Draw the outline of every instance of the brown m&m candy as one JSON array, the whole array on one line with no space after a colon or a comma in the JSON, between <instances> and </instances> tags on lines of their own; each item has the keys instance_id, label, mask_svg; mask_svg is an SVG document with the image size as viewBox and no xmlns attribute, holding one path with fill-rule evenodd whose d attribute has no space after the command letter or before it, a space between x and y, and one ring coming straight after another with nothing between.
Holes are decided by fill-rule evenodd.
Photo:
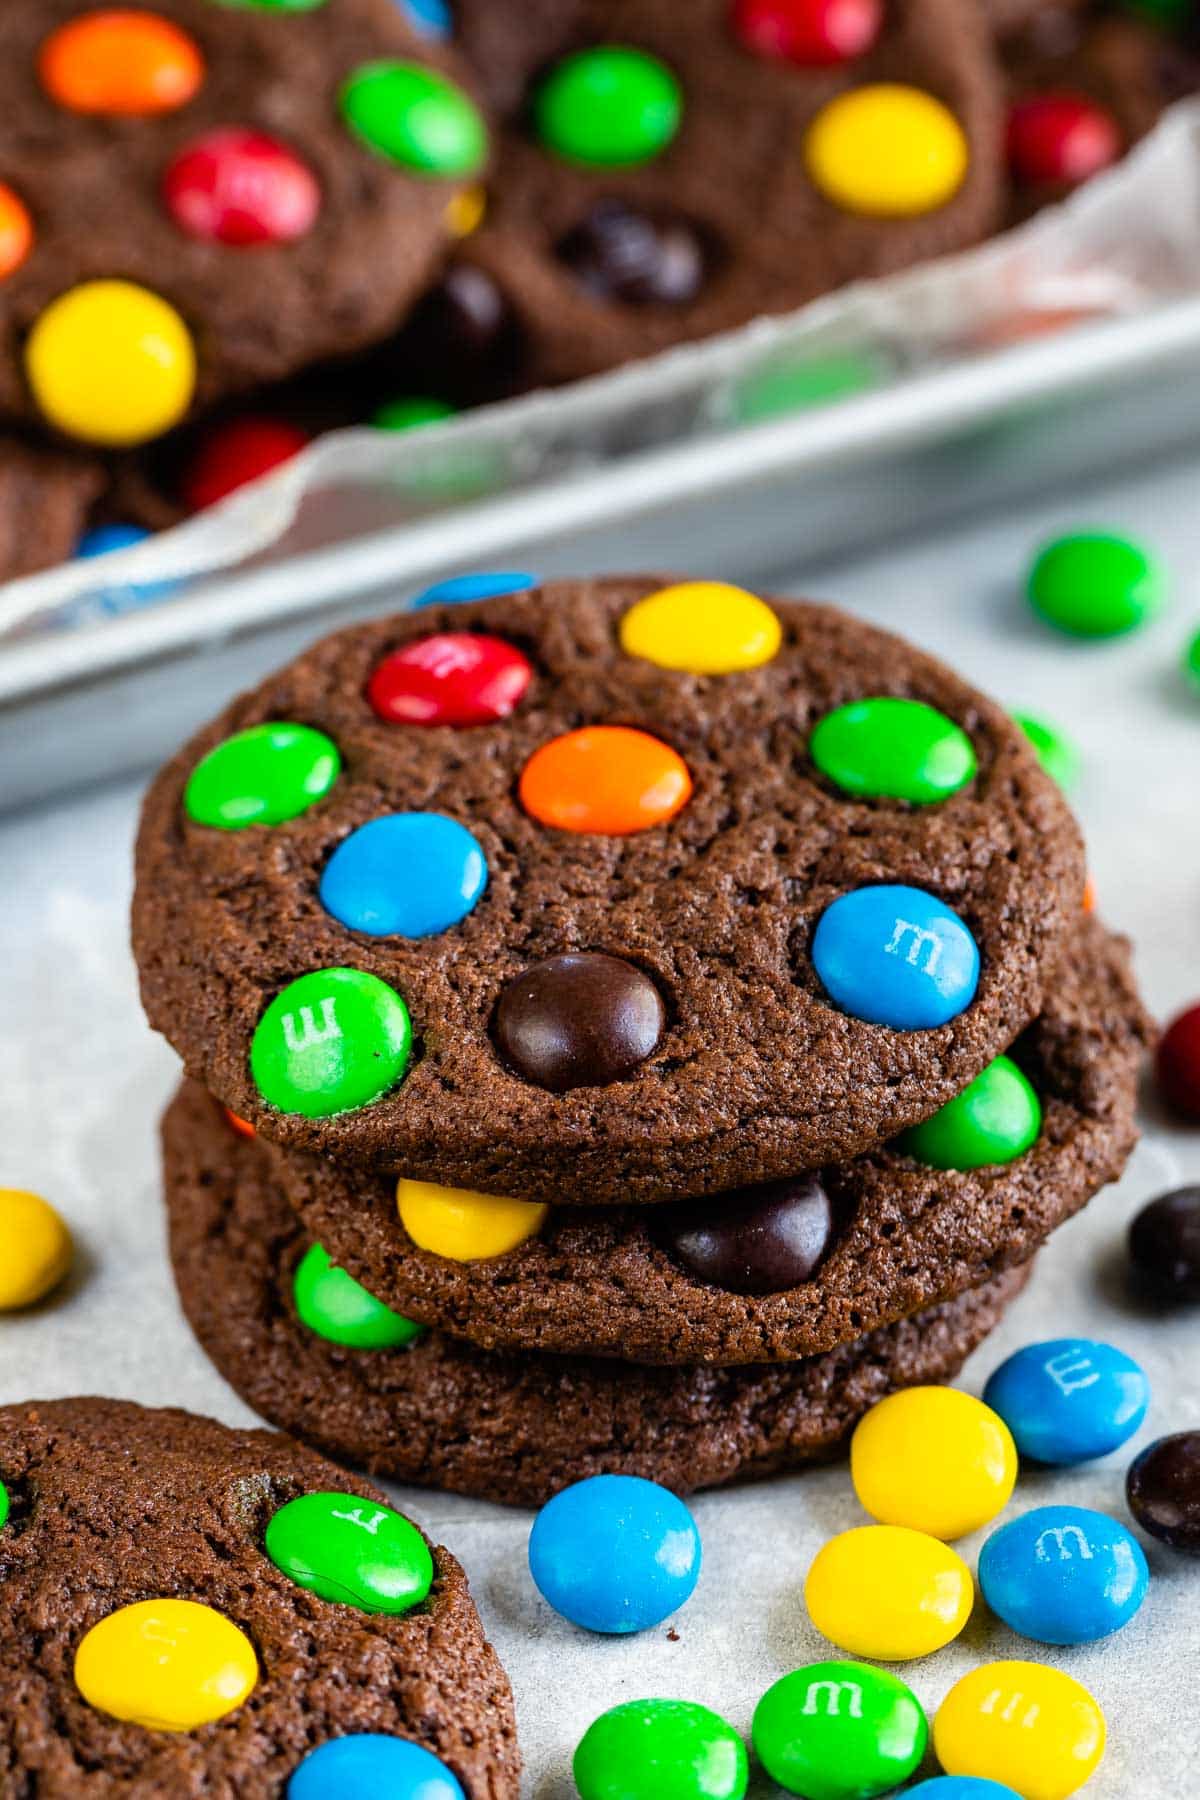
<instances>
[{"instance_id":1,"label":"brown m&m candy","mask_svg":"<svg viewBox=\"0 0 1200 1800\"><path fill-rule=\"evenodd\" d=\"M1141 1452L1127 1471L1126 1498L1133 1517L1140 1527L1171 1547L1192 1554L1200 1554L1200 1431L1183 1431L1158 1439Z\"/></svg>"},{"instance_id":2,"label":"brown m&m candy","mask_svg":"<svg viewBox=\"0 0 1200 1800\"><path fill-rule=\"evenodd\" d=\"M654 215L614 198L599 200L559 243L557 254L581 286L597 300L632 305L684 305L695 299L703 284L706 258L698 234L686 220L676 215Z\"/></svg>"},{"instance_id":3,"label":"brown m&m candy","mask_svg":"<svg viewBox=\"0 0 1200 1800\"><path fill-rule=\"evenodd\" d=\"M1132 1221L1129 1232L1129 1253L1132 1270L1138 1284L1163 1301L1200 1302L1200 1187L1191 1186L1165 1193L1143 1207Z\"/></svg>"},{"instance_id":4,"label":"brown m&m candy","mask_svg":"<svg viewBox=\"0 0 1200 1800\"><path fill-rule=\"evenodd\" d=\"M656 986L639 968L621 958L601 953L577 953L548 958L530 967L506 986L497 1005L494 1028L496 1042L506 1062L528 1081L556 1092L607 1084L631 1072L656 1049L665 1025L665 1008Z\"/></svg>"},{"instance_id":5,"label":"brown m&m candy","mask_svg":"<svg viewBox=\"0 0 1200 1800\"><path fill-rule=\"evenodd\" d=\"M660 1227L660 1242L680 1264L701 1280L728 1291L746 1294L767 1294L785 1291L808 1279L826 1252L834 1229L830 1198L815 1175L806 1175L732 1193L674 1212Z\"/></svg>"}]
</instances>

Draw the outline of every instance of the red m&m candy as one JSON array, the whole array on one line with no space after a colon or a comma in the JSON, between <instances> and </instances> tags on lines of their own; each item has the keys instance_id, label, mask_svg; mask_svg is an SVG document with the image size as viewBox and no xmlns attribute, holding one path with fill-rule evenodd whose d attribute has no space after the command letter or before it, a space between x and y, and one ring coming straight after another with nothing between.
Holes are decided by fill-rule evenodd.
<instances>
[{"instance_id":1,"label":"red m&m candy","mask_svg":"<svg viewBox=\"0 0 1200 1800\"><path fill-rule=\"evenodd\" d=\"M320 207L320 188L310 169L288 146L262 132L236 126L211 131L184 148L169 165L162 184L165 203L176 223L193 237L239 247L292 242L311 229Z\"/></svg>"},{"instance_id":2,"label":"red m&m candy","mask_svg":"<svg viewBox=\"0 0 1200 1800\"><path fill-rule=\"evenodd\" d=\"M1164 1033L1158 1047L1156 1068L1159 1086L1168 1103L1178 1112L1189 1119L1200 1120L1200 1004L1195 1004L1175 1018Z\"/></svg>"},{"instance_id":3,"label":"red m&m candy","mask_svg":"<svg viewBox=\"0 0 1200 1800\"><path fill-rule=\"evenodd\" d=\"M424 637L387 656L374 671L367 685L367 699L378 716L389 723L429 726L440 725L461 727L490 723L509 716L524 694L534 673L531 664L514 646L495 636L458 631Z\"/></svg>"},{"instance_id":4,"label":"red m&m candy","mask_svg":"<svg viewBox=\"0 0 1200 1800\"><path fill-rule=\"evenodd\" d=\"M743 44L757 55L785 60L802 67L833 66L863 54L876 42L882 23L882 0L733 0L733 29Z\"/></svg>"},{"instance_id":5,"label":"red m&m candy","mask_svg":"<svg viewBox=\"0 0 1200 1800\"><path fill-rule=\"evenodd\" d=\"M311 442L307 434L287 421L248 416L216 428L203 439L183 477L182 490L185 503L195 512L212 505L241 487L291 459Z\"/></svg>"},{"instance_id":6,"label":"red m&m candy","mask_svg":"<svg viewBox=\"0 0 1200 1800\"><path fill-rule=\"evenodd\" d=\"M1014 177L1029 184L1046 183L1078 185L1115 162L1121 153L1122 141L1116 122L1111 115L1085 96L1064 93L1038 95L1016 102L1010 110L1007 131L1007 159Z\"/></svg>"}]
</instances>

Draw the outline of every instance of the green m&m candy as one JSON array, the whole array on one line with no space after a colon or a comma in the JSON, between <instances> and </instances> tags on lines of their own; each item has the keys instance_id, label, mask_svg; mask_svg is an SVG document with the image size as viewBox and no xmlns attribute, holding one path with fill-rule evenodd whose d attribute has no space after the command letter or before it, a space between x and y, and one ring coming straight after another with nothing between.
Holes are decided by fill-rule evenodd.
<instances>
[{"instance_id":1,"label":"green m&m candy","mask_svg":"<svg viewBox=\"0 0 1200 1800\"><path fill-rule=\"evenodd\" d=\"M424 1328L388 1308L343 1270L334 1266L326 1250L314 1243L298 1265L293 1282L293 1296L300 1321L316 1335L328 1341L353 1348L367 1350L409 1347L424 1335Z\"/></svg>"},{"instance_id":2,"label":"green m&m candy","mask_svg":"<svg viewBox=\"0 0 1200 1800\"><path fill-rule=\"evenodd\" d=\"M812 732L809 749L816 767L841 789L862 798L891 798L924 805L944 800L968 783L976 772L976 757L971 738L951 718L923 702L897 697L874 697L851 702L825 715Z\"/></svg>"},{"instance_id":3,"label":"green m&m candy","mask_svg":"<svg viewBox=\"0 0 1200 1800\"><path fill-rule=\"evenodd\" d=\"M919 1764L927 1746L928 1726L919 1702L910 1689L893 1675L858 1662L832 1660L808 1665L778 1680L761 1699L753 1716L752 1744L769 1775L790 1793L806 1796L804 1800L870 1800L899 1786Z\"/></svg>"},{"instance_id":4,"label":"green m&m candy","mask_svg":"<svg viewBox=\"0 0 1200 1800\"><path fill-rule=\"evenodd\" d=\"M411 396L392 400L381 405L372 417L371 423L378 429L397 432L410 430L445 421L455 415L457 409L448 402L433 397Z\"/></svg>"},{"instance_id":5,"label":"green m&m candy","mask_svg":"<svg viewBox=\"0 0 1200 1800\"><path fill-rule=\"evenodd\" d=\"M1000 1055L958 1095L929 1118L903 1134L900 1146L920 1163L943 1171L963 1171L1014 1161L1033 1145L1041 1128L1042 1111L1038 1096L1022 1071L1009 1057Z\"/></svg>"},{"instance_id":6,"label":"green m&m candy","mask_svg":"<svg viewBox=\"0 0 1200 1800\"><path fill-rule=\"evenodd\" d=\"M322 732L293 722L274 721L246 729L216 745L194 768L184 792L184 809L190 819L199 824L227 830L239 830L254 825L278 825L298 816L330 792L341 770L341 758L336 744Z\"/></svg>"},{"instance_id":7,"label":"green m&m candy","mask_svg":"<svg viewBox=\"0 0 1200 1800\"><path fill-rule=\"evenodd\" d=\"M1200 632L1196 632L1188 641L1183 658L1183 669L1185 677L1191 686L1200 689Z\"/></svg>"},{"instance_id":8,"label":"green m&m candy","mask_svg":"<svg viewBox=\"0 0 1200 1800\"><path fill-rule=\"evenodd\" d=\"M702 1705L676 1700L652 1699L628 1702L610 1709L593 1722L578 1745L573 1762L574 1779L581 1800L742 1800L748 1784L748 1758L741 1737L716 1714Z\"/></svg>"},{"instance_id":9,"label":"green m&m candy","mask_svg":"<svg viewBox=\"0 0 1200 1800\"><path fill-rule=\"evenodd\" d=\"M1044 770L1065 790L1069 790L1078 778L1081 760L1077 746L1066 734L1046 721L1024 712L1018 711L1011 715L1033 747Z\"/></svg>"},{"instance_id":10,"label":"green m&m candy","mask_svg":"<svg viewBox=\"0 0 1200 1800\"><path fill-rule=\"evenodd\" d=\"M1137 627L1159 611L1165 599L1165 582L1161 568L1145 549L1132 540L1105 533L1082 533L1062 537L1044 546L1037 555L1028 578L1028 597L1035 612L1046 621L1071 636L1102 638L1123 634Z\"/></svg>"},{"instance_id":11,"label":"green m&m candy","mask_svg":"<svg viewBox=\"0 0 1200 1800\"><path fill-rule=\"evenodd\" d=\"M378 977L358 970L334 967L313 971L290 983L266 1008L254 1032L250 1054L250 1071L263 1099L279 1110L316 1119L362 1107L378 1099L404 1076L411 1052L412 1034L409 1012L401 995Z\"/></svg>"},{"instance_id":12,"label":"green m&m candy","mask_svg":"<svg viewBox=\"0 0 1200 1800\"><path fill-rule=\"evenodd\" d=\"M629 46L606 46L582 51L564 59L550 71L535 96L534 117L539 136L548 147L567 160L593 167L627 167L645 163L662 153L676 136L682 116L681 87L669 68L656 57Z\"/></svg>"},{"instance_id":13,"label":"green m&m candy","mask_svg":"<svg viewBox=\"0 0 1200 1800\"><path fill-rule=\"evenodd\" d=\"M10 1507L10 1501L8 1491L4 1483L0 1480L0 1529L7 1523Z\"/></svg>"},{"instance_id":14,"label":"green m&m candy","mask_svg":"<svg viewBox=\"0 0 1200 1800\"><path fill-rule=\"evenodd\" d=\"M435 1574L430 1549L414 1525L395 1510L345 1493L321 1492L301 1495L280 1508L270 1519L264 1538L267 1556L291 1581L329 1601L354 1606L371 1613L399 1614L409 1611L427 1598Z\"/></svg>"},{"instance_id":15,"label":"green m&m candy","mask_svg":"<svg viewBox=\"0 0 1200 1800\"><path fill-rule=\"evenodd\" d=\"M350 76L340 92L341 114L350 128L372 151L409 170L437 177L467 177L480 171L487 154L487 132L481 115L467 95L439 72L417 63L384 60L363 65Z\"/></svg>"}]
</instances>

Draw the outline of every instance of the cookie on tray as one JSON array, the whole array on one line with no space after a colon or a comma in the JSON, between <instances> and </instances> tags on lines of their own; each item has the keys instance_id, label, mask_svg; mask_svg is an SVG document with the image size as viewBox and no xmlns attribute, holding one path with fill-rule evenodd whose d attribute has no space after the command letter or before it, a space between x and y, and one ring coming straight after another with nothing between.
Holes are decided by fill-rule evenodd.
<instances>
[{"instance_id":1,"label":"cookie on tray","mask_svg":"<svg viewBox=\"0 0 1200 1800\"><path fill-rule=\"evenodd\" d=\"M1009 716L930 657L827 606L762 599L719 584L618 577L555 583L470 605L430 607L335 634L242 698L182 750L150 787L139 836L133 934L146 1010L198 1080L274 1142L445 1185L577 1205L667 1201L775 1179L861 1152L928 1116L1006 1049L1036 1015L1080 917L1084 872L1080 835L1058 790Z\"/></svg>"},{"instance_id":2,"label":"cookie on tray","mask_svg":"<svg viewBox=\"0 0 1200 1800\"><path fill-rule=\"evenodd\" d=\"M330 0L316 8L221 4L219 0L161 0L152 8L87 8L77 0L39 0L6 18L0 100L7 126L0 154L0 418L39 420L67 437L114 448L147 442L221 395L285 377L321 356L348 353L393 331L455 237L455 206L486 169L488 132L454 52L416 32L395 0Z\"/></svg>"},{"instance_id":3,"label":"cookie on tray","mask_svg":"<svg viewBox=\"0 0 1200 1800\"><path fill-rule=\"evenodd\" d=\"M259 1412L337 1457L398 1479L514 1504L536 1505L572 1481L601 1472L635 1473L684 1493L832 1457L864 1411L896 1387L950 1380L1024 1285L1028 1267L1011 1270L961 1298L826 1354L792 1364L733 1368L653 1369L595 1359L489 1353L414 1326L319 1269L313 1277L311 1241L289 1207L264 1145L229 1129L203 1091L185 1085L164 1120L165 1172L172 1264L184 1309L204 1349L231 1385ZM297 1309L296 1278L300 1275L307 1324Z\"/></svg>"},{"instance_id":4,"label":"cookie on tray","mask_svg":"<svg viewBox=\"0 0 1200 1800\"><path fill-rule=\"evenodd\" d=\"M232 1429L178 1410L148 1410L126 1401L82 1397L0 1408L0 1597L5 1623L0 1656L0 1767L4 1792L73 1800L84 1793L151 1800L166 1795L237 1794L240 1800L272 1800L301 1792L320 1792L322 1759L344 1757L350 1738L373 1733L393 1741L373 1753L426 1778L448 1768L470 1800L517 1800L520 1766L510 1685L483 1631L459 1563L391 1508L377 1490L274 1432Z\"/></svg>"},{"instance_id":5,"label":"cookie on tray","mask_svg":"<svg viewBox=\"0 0 1200 1800\"><path fill-rule=\"evenodd\" d=\"M368 1175L323 1159L274 1150L277 1178L309 1234L349 1274L395 1311L489 1349L607 1355L642 1363L763 1362L813 1355L967 1290L1030 1257L1046 1236L1120 1173L1134 1142L1137 1077L1150 1029L1132 980L1127 945L1088 920L1036 1023L944 1114L888 1147L820 1172L677 1207L580 1210L501 1200L413 1181Z\"/></svg>"}]
</instances>

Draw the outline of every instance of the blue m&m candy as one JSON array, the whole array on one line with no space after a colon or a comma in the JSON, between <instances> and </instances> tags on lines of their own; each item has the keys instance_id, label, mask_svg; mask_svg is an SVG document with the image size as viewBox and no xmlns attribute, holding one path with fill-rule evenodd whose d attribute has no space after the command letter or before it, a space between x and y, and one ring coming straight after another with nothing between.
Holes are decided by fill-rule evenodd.
<instances>
[{"instance_id":1,"label":"blue m&m candy","mask_svg":"<svg viewBox=\"0 0 1200 1800\"><path fill-rule=\"evenodd\" d=\"M345 839L327 863L318 891L324 908L346 927L375 936L394 935L418 938L444 931L470 914L487 885L487 860L475 836L457 821L436 813L413 812L389 815L368 822Z\"/></svg>"},{"instance_id":2,"label":"blue m&m candy","mask_svg":"<svg viewBox=\"0 0 1200 1800\"><path fill-rule=\"evenodd\" d=\"M908 885L867 886L838 897L825 911L817 925L812 944L812 961L820 981L835 1004L856 1018L904 1030L936 1028L956 1017L970 1005L978 985L981 958L973 937L959 916L933 895Z\"/></svg>"},{"instance_id":3,"label":"blue m&m candy","mask_svg":"<svg viewBox=\"0 0 1200 1800\"><path fill-rule=\"evenodd\" d=\"M80 618L93 612L103 615L114 615L146 605L174 593L181 584L177 578L160 578L149 581L113 583L97 587L71 609L72 617L77 611ZM151 538L155 534L137 524L111 523L90 528L80 538L75 551L76 559L89 561L130 548Z\"/></svg>"},{"instance_id":4,"label":"blue m&m candy","mask_svg":"<svg viewBox=\"0 0 1200 1800\"><path fill-rule=\"evenodd\" d=\"M1012 1630L1041 1643L1071 1645L1095 1641L1119 1629L1133 1617L1145 1598L1150 1573L1140 1545L1123 1524L1096 1511L1065 1504L1040 1507L1003 1525L988 1538L979 1557L979 1582L987 1604Z\"/></svg>"},{"instance_id":5,"label":"blue m&m candy","mask_svg":"<svg viewBox=\"0 0 1200 1800\"><path fill-rule=\"evenodd\" d=\"M580 1481L560 1492L540 1510L529 1537L529 1565L534 1582L551 1607L573 1622L596 1633L631 1634L659 1623L683 1605L693 1592L701 1567L700 1535L688 1507L667 1489L646 1479L617 1475L601 1475Z\"/></svg>"},{"instance_id":6,"label":"blue m&m candy","mask_svg":"<svg viewBox=\"0 0 1200 1800\"><path fill-rule=\"evenodd\" d=\"M453 18L448 0L399 0L400 6L413 28L423 36L433 39L445 39L451 36L453 29Z\"/></svg>"},{"instance_id":7,"label":"blue m&m candy","mask_svg":"<svg viewBox=\"0 0 1200 1800\"><path fill-rule=\"evenodd\" d=\"M1068 1465L1099 1458L1125 1443L1141 1425L1149 1403L1149 1384L1141 1367L1116 1347L1084 1338L1066 1338L1028 1345L1011 1356L993 1373L984 1388L983 1399L1007 1423L1021 1455L1047 1465Z\"/></svg>"},{"instance_id":8,"label":"blue m&m candy","mask_svg":"<svg viewBox=\"0 0 1200 1800\"><path fill-rule=\"evenodd\" d=\"M461 604L493 598L529 590L538 584L538 576L517 570L471 574L447 579L424 590L411 602L414 610L440 604Z\"/></svg>"},{"instance_id":9,"label":"blue m&m candy","mask_svg":"<svg viewBox=\"0 0 1200 1800\"><path fill-rule=\"evenodd\" d=\"M367 1733L351 1735L328 1741L307 1755L294 1771L287 1786L287 1800L363 1800L366 1795L379 1800L465 1800L464 1791L456 1776L438 1757L415 1743L382 1734Z\"/></svg>"},{"instance_id":10,"label":"blue m&m candy","mask_svg":"<svg viewBox=\"0 0 1200 1800\"><path fill-rule=\"evenodd\" d=\"M1014 1788L986 1778L958 1775L941 1775L921 1782L911 1788L904 1790L903 1800L1022 1800Z\"/></svg>"}]
</instances>

